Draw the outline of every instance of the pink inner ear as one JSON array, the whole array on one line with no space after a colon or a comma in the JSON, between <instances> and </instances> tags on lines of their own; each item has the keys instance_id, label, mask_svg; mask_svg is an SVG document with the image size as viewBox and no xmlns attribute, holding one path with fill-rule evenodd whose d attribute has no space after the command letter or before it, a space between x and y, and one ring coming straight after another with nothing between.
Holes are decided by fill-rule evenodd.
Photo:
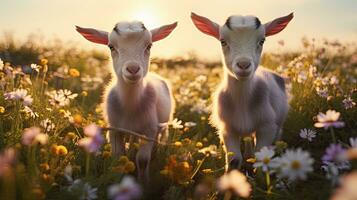
<instances>
[{"instance_id":1,"label":"pink inner ear","mask_svg":"<svg viewBox=\"0 0 357 200\"><path fill-rule=\"evenodd\" d=\"M151 31L152 35L152 42L155 42L165 38L177 27L177 22L174 23L157 28Z\"/></svg>"},{"instance_id":2,"label":"pink inner ear","mask_svg":"<svg viewBox=\"0 0 357 200\"><path fill-rule=\"evenodd\" d=\"M293 18L293 13L290 14L286 16L275 19L274 20L270 22L265 25L265 29L266 33L265 34L266 36L270 36L278 33L282 31L288 24Z\"/></svg>"},{"instance_id":3,"label":"pink inner ear","mask_svg":"<svg viewBox=\"0 0 357 200\"><path fill-rule=\"evenodd\" d=\"M85 38L90 41L95 43L107 45L108 43L108 32L98 30L90 28L84 28L77 26L76 25L76 30Z\"/></svg>"},{"instance_id":4,"label":"pink inner ear","mask_svg":"<svg viewBox=\"0 0 357 200\"><path fill-rule=\"evenodd\" d=\"M191 14L191 18L195 26L202 32L209 35L214 37L219 40L219 25L218 25L207 18L198 15L192 12Z\"/></svg>"}]
</instances>

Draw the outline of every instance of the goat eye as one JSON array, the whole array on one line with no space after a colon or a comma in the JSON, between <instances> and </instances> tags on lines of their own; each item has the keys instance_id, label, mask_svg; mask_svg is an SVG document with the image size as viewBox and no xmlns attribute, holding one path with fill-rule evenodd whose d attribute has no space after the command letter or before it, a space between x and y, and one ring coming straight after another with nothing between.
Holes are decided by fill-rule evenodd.
<instances>
[{"instance_id":1,"label":"goat eye","mask_svg":"<svg viewBox=\"0 0 357 200\"><path fill-rule=\"evenodd\" d=\"M259 45L262 46L263 46L263 45L265 41L265 39L263 39L259 41Z\"/></svg>"},{"instance_id":2,"label":"goat eye","mask_svg":"<svg viewBox=\"0 0 357 200\"><path fill-rule=\"evenodd\" d=\"M152 46L152 44L149 44L146 49L146 51L150 51Z\"/></svg>"},{"instance_id":3,"label":"goat eye","mask_svg":"<svg viewBox=\"0 0 357 200\"><path fill-rule=\"evenodd\" d=\"M220 40L222 46L227 46L227 44L225 40Z\"/></svg>"},{"instance_id":4,"label":"goat eye","mask_svg":"<svg viewBox=\"0 0 357 200\"><path fill-rule=\"evenodd\" d=\"M115 49L113 45L108 45L109 49L112 51L116 50Z\"/></svg>"}]
</instances>

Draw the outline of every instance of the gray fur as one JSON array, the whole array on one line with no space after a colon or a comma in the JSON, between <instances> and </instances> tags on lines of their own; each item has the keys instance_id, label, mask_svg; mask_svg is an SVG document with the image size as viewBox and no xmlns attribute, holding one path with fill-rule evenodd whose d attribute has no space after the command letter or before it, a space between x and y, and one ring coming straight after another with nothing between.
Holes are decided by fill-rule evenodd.
<instances>
[{"instance_id":1,"label":"gray fur","mask_svg":"<svg viewBox=\"0 0 357 200\"><path fill-rule=\"evenodd\" d=\"M272 73L272 74L274 78L274 79L281 89L281 90L285 91L286 90L285 85L285 79L277 74L276 73Z\"/></svg>"}]
</instances>

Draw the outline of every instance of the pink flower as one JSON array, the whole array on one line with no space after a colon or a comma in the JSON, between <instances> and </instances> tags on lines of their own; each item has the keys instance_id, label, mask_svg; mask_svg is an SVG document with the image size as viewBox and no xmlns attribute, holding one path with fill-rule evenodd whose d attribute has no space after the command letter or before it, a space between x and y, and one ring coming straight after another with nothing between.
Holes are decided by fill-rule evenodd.
<instances>
[{"instance_id":1,"label":"pink flower","mask_svg":"<svg viewBox=\"0 0 357 200\"><path fill-rule=\"evenodd\" d=\"M78 141L78 145L82 147L88 152L92 153L98 151L101 146L104 142L104 138L101 133L101 128L94 124L90 124L84 128L84 132L87 137L83 138Z\"/></svg>"},{"instance_id":2,"label":"pink flower","mask_svg":"<svg viewBox=\"0 0 357 200\"><path fill-rule=\"evenodd\" d=\"M33 100L33 99L30 94L29 96L27 93L28 93L27 90L23 89L17 89L17 90L7 93L4 94L5 100L21 100L24 106L28 106L32 104Z\"/></svg>"},{"instance_id":3,"label":"pink flower","mask_svg":"<svg viewBox=\"0 0 357 200\"><path fill-rule=\"evenodd\" d=\"M245 176L240 172L237 170L233 170L227 174L225 174L221 177L219 178L218 183L218 189L221 191L231 190L235 192L238 196L245 197L245 198L249 197L249 196L251 192L251 186L247 180L246 176Z\"/></svg>"},{"instance_id":4,"label":"pink flower","mask_svg":"<svg viewBox=\"0 0 357 200\"><path fill-rule=\"evenodd\" d=\"M317 118L318 122L314 124L315 127L320 128L325 127L323 128L327 129L330 127L340 128L344 127L344 122L340 121L338 121L339 117L340 117L340 113L335 111L336 110L328 110L326 113L326 114L320 112L317 116Z\"/></svg>"},{"instance_id":5,"label":"pink flower","mask_svg":"<svg viewBox=\"0 0 357 200\"><path fill-rule=\"evenodd\" d=\"M25 146L30 146L38 142L39 143L43 145L47 143L48 139L48 135L41 132L40 128L36 127L33 127L25 129L22 138L22 144L27 145Z\"/></svg>"},{"instance_id":6,"label":"pink flower","mask_svg":"<svg viewBox=\"0 0 357 200\"><path fill-rule=\"evenodd\" d=\"M331 200L344 200L351 199L349 200L356 199L357 199L357 172L353 172L343 177L341 181L341 186L336 190L334 194L331 198Z\"/></svg>"}]
</instances>

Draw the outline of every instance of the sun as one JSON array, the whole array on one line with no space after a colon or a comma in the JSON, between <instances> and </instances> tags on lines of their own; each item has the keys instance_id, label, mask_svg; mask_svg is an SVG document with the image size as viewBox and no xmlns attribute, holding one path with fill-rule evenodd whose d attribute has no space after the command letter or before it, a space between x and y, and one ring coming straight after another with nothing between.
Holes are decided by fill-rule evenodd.
<instances>
[{"instance_id":1,"label":"sun","mask_svg":"<svg viewBox=\"0 0 357 200\"><path fill-rule=\"evenodd\" d=\"M152 29L157 27L161 24L159 24L159 20L158 13L157 14L156 10L152 9L144 8L146 9L141 9L137 10L132 14L131 19L135 20L142 21L144 24L148 29Z\"/></svg>"}]
</instances>

